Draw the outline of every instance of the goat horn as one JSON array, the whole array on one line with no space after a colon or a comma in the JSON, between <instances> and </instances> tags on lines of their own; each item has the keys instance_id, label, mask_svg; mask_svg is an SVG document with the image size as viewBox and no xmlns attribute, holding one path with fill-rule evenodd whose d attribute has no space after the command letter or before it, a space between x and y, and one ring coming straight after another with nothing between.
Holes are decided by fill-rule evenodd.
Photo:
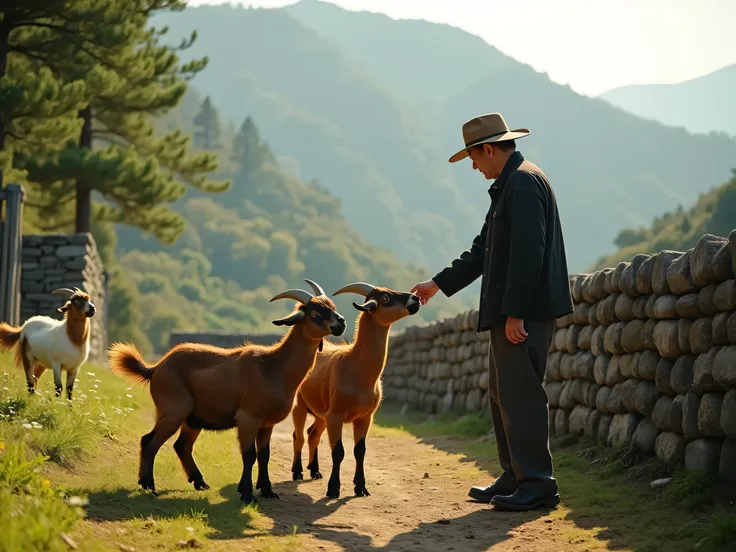
<instances>
[{"instance_id":1,"label":"goat horn","mask_svg":"<svg viewBox=\"0 0 736 552\"><path fill-rule=\"evenodd\" d=\"M75 293L74 291L68 288L58 288L51 292L51 294L56 295L74 295Z\"/></svg>"},{"instance_id":2,"label":"goat horn","mask_svg":"<svg viewBox=\"0 0 736 552\"><path fill-rule=\"evenodd\" d=\"M375 287L369 284L361 282L357 282L346 285L335 292L334 291L333 295L344 293L355 293L361 295L365 297L370 293L375 290Z\"/></svg>"},{"instance_id":3,"label":"goat horn","mask_svg":"<svg viewBox=\"0 0 736 552\"><path fill-rule=\"evenodd\" d=\"M307 292L299 289L290 289L280 293L272 298L269 302L272 302L278 299L282 299L286 298L293 299L305 305L314 297Z\"/></svg>"},{"instance_id":4,"label":"goat horn","mask_svg":"<svg viewBox=\"0 0 736 552\"><path fill-rule=\"evenodd\" d=\"M326 295L324 291L319 285L312 281L308 279L305 279L305 282L309 284L312 288L317 296L321 296L320 295L324 296Z\"/></svg>"}]
</instances>

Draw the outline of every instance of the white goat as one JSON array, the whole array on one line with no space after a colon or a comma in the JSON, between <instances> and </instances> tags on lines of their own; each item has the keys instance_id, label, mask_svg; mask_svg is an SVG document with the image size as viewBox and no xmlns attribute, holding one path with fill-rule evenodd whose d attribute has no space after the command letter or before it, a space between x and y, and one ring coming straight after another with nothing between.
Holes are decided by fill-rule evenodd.
<instances>
[{"instance_id":1,"label":"white goat","mask_svg":"<svg viewBox=\"0 0 736 552\"><path fill-rule=\"evenodd\" d=\"M38 315L30 318L20 327L15 327L5 323L0 323L0 349L10 350L15 348L16 365L24 367L29 393L34 394L36 382L47 368L53 371L56 395L61 397L62 387L61 371L66 372L67 399L71 400L74 382L80 366L86 361L89 352L90 330L89 318L95 315L95 307L88 294L78 289L59 288L51 294L68 296L67 302L57 310L64 313L64 320L57 320L47 316Z\"/></svg>"}]
</instances>

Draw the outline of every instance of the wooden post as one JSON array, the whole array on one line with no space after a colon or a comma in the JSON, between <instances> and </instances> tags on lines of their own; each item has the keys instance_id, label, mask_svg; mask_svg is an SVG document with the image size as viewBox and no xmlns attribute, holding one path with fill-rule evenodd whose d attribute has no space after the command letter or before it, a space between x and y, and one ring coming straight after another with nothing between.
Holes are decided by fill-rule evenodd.
<instances>
[{"instance_id":1,"label":"wooden post","mask_svg":"<svg viewBox=\"0 0 736 552\"><path fill-rule=\"evenodd\" d=\"M4 188L0 189L0 201L5 203L5 217L0 223L0 320L13 325L18 325L20 320L22 235L22 208L24 197L24 192L22 186L15 184L9 184Z\"/></svg>"}]
</instances>

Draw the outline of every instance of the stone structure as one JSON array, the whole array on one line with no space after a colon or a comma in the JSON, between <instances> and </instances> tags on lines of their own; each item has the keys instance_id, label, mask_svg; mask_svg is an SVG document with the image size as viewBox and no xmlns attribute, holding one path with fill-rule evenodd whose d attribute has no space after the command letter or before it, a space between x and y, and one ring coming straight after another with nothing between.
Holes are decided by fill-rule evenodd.
<instances>
[{"instance_id":1,"label":"stone structure","mask_svg":"<svg viewBox=\"0 0 736 552\"><path fill-rule=\"evenodd\" d=\"M97 251L95 241L90 233L70 235L23 235L21 275L21 323L34 315L47 315L60 320L63 315L55 310L66 302L63 297L49 294L55 289L62 287L72 288L77 287L89 293L97 309L96 315L91 320L90 350L89 361L102 364L106 363L107 333L107 316L106 301L108 277Z\"/></svg>"},{"instance_id":2,"label":"stone structure","mask_svg":"<svg viewBox=\"0 0 736 552\"><path fill-rule=\"evenodd\" d=\"M684 463L687 469L719 472L723 479L736 479L736 272L736 229L728 238L706 235L688 252L663 251L654 255L636 255L632 260L598 272L570 276L576 312L557 321L544 384L549 400L552 435L572 433L612 446L633 446L667 464ZM387 400L408 404L429 412L487 410L487 366L488 336L474 332L478 312L467 312L455 318L420 327L410 328L392 340L383 382Z\"/></svg>"}]
</instances>

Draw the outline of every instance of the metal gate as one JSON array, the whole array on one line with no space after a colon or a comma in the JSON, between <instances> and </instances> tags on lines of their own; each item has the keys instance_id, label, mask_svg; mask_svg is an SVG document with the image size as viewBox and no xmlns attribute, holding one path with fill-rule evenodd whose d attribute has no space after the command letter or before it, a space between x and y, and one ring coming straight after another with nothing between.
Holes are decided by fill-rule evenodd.
<instances>
[{"instance_id":1,"label":"metal gate","mask_svg":"<svg viewBox=\"0 0 736 552\"><path fill-rule=\"evenodd\" d=\"M16 184L9 184L0 189L0 321L15 325L19 325L20 315L20 300L22 241L22 208L24 197L24 192L21 186Z\"/></svg>"}]
</instances>

